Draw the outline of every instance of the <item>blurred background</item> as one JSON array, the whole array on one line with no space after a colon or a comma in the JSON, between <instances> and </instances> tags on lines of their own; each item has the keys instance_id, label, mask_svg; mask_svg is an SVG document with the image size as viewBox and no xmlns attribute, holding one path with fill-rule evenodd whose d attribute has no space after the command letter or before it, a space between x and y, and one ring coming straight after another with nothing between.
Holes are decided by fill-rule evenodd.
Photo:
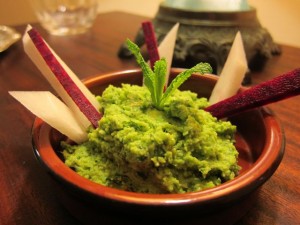
<instances>
[{"instance_id":1,"label":"blurred background","mask_svg":"<svg viewBox=\"0 0 300 225\"><path fill-rule=\"evenodd\" d=\"M248 0L248 3L252 6L257 9L258 17L262 26L268 29L276 43L292 45L293 46L300 47L300 30L298 29L300 21L300 0L290 0L286 1L278 0ZM114 11L122 11L149 17L154 17L158 9L159 5L163 0L99 0L99 13ZM0 25L15 25L36 22L37 20L30 5L28 0L16 0L10 1L4 0L0 0Z\"/></svg>"}]
</instances>

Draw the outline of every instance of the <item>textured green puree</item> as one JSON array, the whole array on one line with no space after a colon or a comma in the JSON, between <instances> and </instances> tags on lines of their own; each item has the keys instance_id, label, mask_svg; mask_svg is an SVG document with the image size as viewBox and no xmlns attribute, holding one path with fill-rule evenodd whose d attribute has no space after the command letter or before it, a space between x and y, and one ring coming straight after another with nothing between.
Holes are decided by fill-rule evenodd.
<instances>
[{"instance_id":1,"label":"textured green puree","mask_svg":"<svg viewBox=\"0 0 300 225\"><path fill-rule=\"evenodd\" d=\"M80 145L70 145L63 143L65 163L80 175L97 183L108 186L129 191L148 193L181 193L197 191L213 187L232 179L237 175L240 168L237 163L238 152L234 145L234 135L237 128L228 121L218 120L202 109L209 105L206 98L197 98L196 94L189 91L175 91L159 110L152 104L150 92L144 87L125 84L121 87L109 86L101 96L96 96L101 106L100 111L104 114L99 123L99 127L95 129L91 128L88 132L88 140Z\"/></svg>"}]
</instances>

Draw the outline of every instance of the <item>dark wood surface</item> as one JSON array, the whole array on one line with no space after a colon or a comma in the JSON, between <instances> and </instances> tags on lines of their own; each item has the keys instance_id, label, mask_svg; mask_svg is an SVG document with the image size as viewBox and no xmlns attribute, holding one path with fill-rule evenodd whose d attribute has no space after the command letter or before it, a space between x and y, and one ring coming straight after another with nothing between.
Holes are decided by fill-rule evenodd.
<instances>
[{"instance_id":1,"label":"dark wood surface","mask_svg":"<svg viewBox=\"0 0 300 225\"><path fill-rule=\"evenodd\" d=\"M51 190L51 183L34 157L31 144L31 128L34 116L7 94L9 90L52 90L33 64L25 54L20 40L7 51L0 54L0 191L0 225L31 225L35 224L52 225L74 225L78 224L59 203ZM300 96L273 104L269 106L279 118L284 128L286 137L286 151L282 163L271 179L264 184L260 192L256 203L246 216L237 225L291 225L300 224ZM93 28L86 34L68 37L49 36L39 25L34 24L39 30L50 45L75 72L81 79L91 76L107 72L136 68L134 60L122 60L117 57L117 53L120 46L127 37L133 39L142 21L148 18L119 12L112 12L99 15ZM253 85L290 70L300 67L300 49L293 47L282 45L282 54L269 60L263 70L252 74ZM25 25L16 27L20 32L24 33Z\"/></svg>"}]
</instances>

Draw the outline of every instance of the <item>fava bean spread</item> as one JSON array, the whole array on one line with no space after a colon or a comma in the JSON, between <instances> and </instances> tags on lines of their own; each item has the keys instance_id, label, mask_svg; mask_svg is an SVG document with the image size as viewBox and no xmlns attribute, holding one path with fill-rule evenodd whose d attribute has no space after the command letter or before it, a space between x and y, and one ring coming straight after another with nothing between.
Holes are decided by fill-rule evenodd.
<instances>
[{"instance_id":1,"label":"fava bean spread","mask_svg":"<svg viewBox=\"0 0 300 225\"><path fill-rule=\"evenodd\" d=\"M206 98L197 98L196 94L189 91L182 91L176 90L172 96L167 100L161 109L157 109L152 103L150 93L146 87L124 84L120 87L109 86L98 99L101 106L100 110L103 114L103 118L99 122L99 127L95 129L90 128L87 141L78 145L71 145L63 143L65 163L79 174L84 177L100 184L128 191L146 193L181 193L197 191L213 187L232 179L237 175L240 168L237 163L238 153L234 145L234 135L237 128L228 121L218 120L204 110L208 103Z\"/></svg>"}]
</instances>

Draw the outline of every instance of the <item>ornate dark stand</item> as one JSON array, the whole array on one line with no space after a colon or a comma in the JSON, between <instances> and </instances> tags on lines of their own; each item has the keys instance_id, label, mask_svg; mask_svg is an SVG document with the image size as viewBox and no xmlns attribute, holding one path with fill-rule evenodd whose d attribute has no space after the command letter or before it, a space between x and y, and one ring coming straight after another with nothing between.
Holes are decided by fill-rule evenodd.
<instances>
[{"instance_id":1,"label":"ornate dark stand","mask_svg":"<svg viewBox=\"0 0 300 225\"><path fill-rule=\"evenodd\" d=\"M243 39L246 54L249 68L252 71L261 69L268 58L280 53L281 51L278 45L274 43L272 38L266 29L262 27L257 18L255 9L250 6L250 10L242 11L214 12L202 11L194 11L184 10L167 6L162 2L153 21L157 38L159 43L176 22L180 23L174 54L172 66L188 68L201 61L210 63L214 70L214 74L219 74L224 64L237 31L240 31ZM132 57L125 45L120 47L119 56L123 58ZM144 44L144 40L142 30L139 30L136 36L135 41L140 47Z\"/></svg>"}]
</instances>

